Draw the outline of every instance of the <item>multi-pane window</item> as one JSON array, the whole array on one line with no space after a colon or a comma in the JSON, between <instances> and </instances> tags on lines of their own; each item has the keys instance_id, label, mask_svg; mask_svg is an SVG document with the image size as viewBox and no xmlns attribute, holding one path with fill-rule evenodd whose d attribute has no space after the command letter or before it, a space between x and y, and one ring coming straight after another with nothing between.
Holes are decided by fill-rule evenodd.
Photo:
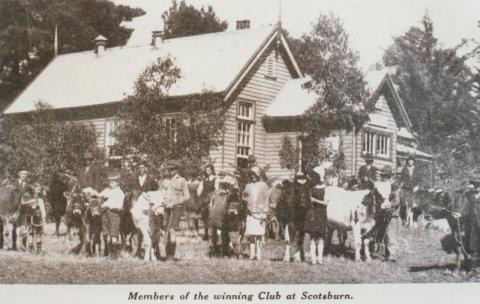
<instances>
[{"instance_id":1,"label":"multi-pane window","mask_svg":"<svg viewBox=\"0 0 480 304\"><path fill-rule=\"evenodd\" d=\"M239 102L237 117L237 157L237 163L243 163L241 162L249 157L249 156L254 154L253 148L254 142L254 127L255 129L254 121L255 117L254 108L254 104L250 102Z\"/></svg>"},{"instance_id":2,"label":"multi-pane window","mask_svg":"<svg viewBox=\"0 0 480 304\"><path fill-rule=\"evenodd\" d=\"M377 156L386 157L390 157L390 138L389 136L377 134L376 137L376 154Z\"/></svg>"},{"instance_id":3,"label":"multi-pane window","mask_svg":"<svg viewBox=\"0 0 480 304\"><path fill-rule=\"evenodd\" d=\"M253 154L253 123L246 121L238 121L237 126L237 157L248 158L249 155Z\"/></svg>"},{"instance_id":4,"label":"multi-pane window","mask_svg":"<svg viewBox=\"0 0 480 304\"><path fill-rule=\"evenodd\" d=\"M118 125L118 121L116 120L107 120L106 122L105 143L106 148L109 156L112 157L118 156L118 154L116 151L115 146L116 142L115 133L116 130Z\"/></svg>"},{"instance_id":5,"label":"multi-pane window","mask_svg":"<svg viewBox=\"0 0 480 304\"><path fill-rule=\"evenodd\" d=\"M390 158L391 154L391 141L390 143L391 138L389 135L377 133L370 131L365 131L363 134L362 154L370 153L374 156L385 158Z\"/></svg>"}]
</instances>

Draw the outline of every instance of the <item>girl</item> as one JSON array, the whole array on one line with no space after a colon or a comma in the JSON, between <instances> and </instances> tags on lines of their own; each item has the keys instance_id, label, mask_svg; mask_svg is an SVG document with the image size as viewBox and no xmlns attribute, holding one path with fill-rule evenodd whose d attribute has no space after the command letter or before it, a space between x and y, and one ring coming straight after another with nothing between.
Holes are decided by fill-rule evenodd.
<instances>
[{"instance_id":1,"label":"girl","mask_svg":"<svg viewBox=\"0 0 480 304\"><path fill-rule=\"evenodd\" d=\"M269 209L269 190L267 184L261 180L261 169L255 166L251 168L249 176L250 175L251 182L246 185L244 193L244 198L247 203L248 216L246 222L246 231L245 233L248 237L250 244L250 260L256 259L261 261L262 255L263 238L265 234L265 224Z\"/></svg>"},{"instance_id":2,"label":"girl","mask_svg":"<svg viewBox=\"0 0 480 304\"><path fill-rule=\"evenodd\" d=\"M307 209L305 221L305 232L310 234L310 250L311 264L322 264L323 262L324 239L326 234L327 222L327 206L324 198L326 185L320 181L320 175L315 172L312 172L309 179L310 200L307 200Z\"/></svg>"}]
</instances>

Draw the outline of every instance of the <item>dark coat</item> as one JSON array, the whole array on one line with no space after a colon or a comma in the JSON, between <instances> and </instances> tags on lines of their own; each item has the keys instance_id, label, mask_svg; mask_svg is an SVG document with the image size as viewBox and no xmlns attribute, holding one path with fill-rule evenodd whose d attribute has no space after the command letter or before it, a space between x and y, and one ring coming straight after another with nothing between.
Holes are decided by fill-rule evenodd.
<instances>
[{"instance_id":1,"label":"dark coat","mask_svg":"<svg viewBox=\"0 0 480 304\"><path fill-rule=\"evenodd\" d=\"M144 185L140 185L139 176L137 175L135 175L135 184L136 188L140 190L141 192L145 192L154 191L157 187L157 183L155 179L150 175L147 174L146 178L143 184Z\"/></svg>"},{"instance_id":2,"label":"dark coat","mask_svg":"<svg viewBox=\"0 0 480 304\"><path fill-rule=\"evenodd\" d=\"M309 200L309 205L307 206L307 210L305 220L305 232L309 233L312 237L325 237L327 226L328 221L327 218L327 206ZM317 187L311 187L311 197L324 202L325 189L321 189Z\"/></svg>"},{"instance_id":3,"label":"dark coat","mask_svg":"<svg viewBox=\"0 0 480 304\"><path fill-rule=\"evenodd\" d=\"M360 188L364 189L368 188L368 183L364 180L367 179L370 181L376 181L376 175L379 169L372 165L369 167L366 165L364 165L359 168L358 174L359 180L359 184Z\"/></svg>"},{"instance_id":4,"label":"dark coat","mask_svg":"<svg viewBox=\"0 0 480 304\"><path fill-rule=\"evenodd\" d=\"M467 200L464 212L465 216L466 239L467 249L469 253L473 254L480 255L480 198L476 197L477 192L471 191L466 193Z\"/></svg>"},{"instance_id":5,"label":"dark coat","mask_svg":"<svg viewBox=\"0 0 480 304\"><path fill-rule=\"evenodd\" d=\"M99 192L104 189L104 175L100 167L96 165L92 165L88 167L84 167L79 171L78 176L78 182L81 189L85 188L90 187L94 189Z\"/></svg>"},{"instance_id":6,"label":"dark coat","mask_svg":"<svg viewBox=\"0 0 480 304\"><path fill-rule=\"evenodd\" d=\"M404 166L402 169L400 179L403 185L403 188L407 190L412 190L416 186L421 186L422 180L419 170L417 166L414 166L413 172L411 176L408 169L408 166Z\"/></svg>"}]
</instances>

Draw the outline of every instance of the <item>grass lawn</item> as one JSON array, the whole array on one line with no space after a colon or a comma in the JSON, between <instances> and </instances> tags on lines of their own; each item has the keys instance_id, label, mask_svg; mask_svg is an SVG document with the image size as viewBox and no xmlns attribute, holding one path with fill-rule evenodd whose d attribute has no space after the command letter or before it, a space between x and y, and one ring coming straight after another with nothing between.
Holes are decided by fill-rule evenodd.
<instances>
[{"instance_id":1,"label":"grass lawn","mask_svg":"<svg viewBox=\"0 0 480 304\"><path fill-rule=\"evenodd\" d=\"M179 283L199 284L208 283L247 283L251 284L262 283L274 284L279 283L393 283L480 282L480 273L476 271L469 272L451 273L448 269L453 267L455 257L442 251L440 245L441 232L420 228L410 231L402 229L399 234L400 247L397 262L393 263L377 259L369 263L355 263L350 258L326 256L323 265L310 265L306 263L285 263L280 261L282 254L282 242L269 240L264 251L264 261L251 261L242 259L208 258L208 244L197 238L183 237L177 249L179 260L174 262L144 262L127 256L115 261L98 257L90 258L68 254L63 237L57 238L53 236L53 227L48 225L44 245L45 253L40 255L24 252L16 252L0 249L0 283L55 284L110 284L162 284Z\"/></svg>"}]
</instances>

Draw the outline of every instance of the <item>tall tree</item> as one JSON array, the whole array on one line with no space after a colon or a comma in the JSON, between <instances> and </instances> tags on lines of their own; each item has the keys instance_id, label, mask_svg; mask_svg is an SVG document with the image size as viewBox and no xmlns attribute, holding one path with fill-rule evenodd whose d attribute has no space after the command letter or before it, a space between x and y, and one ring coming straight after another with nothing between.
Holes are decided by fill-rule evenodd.
<instances>
[{"instance_id":1,"label":"tall tree","mask_svg":"<svg viewBox=\"0 0 480 304\"><path fill-rule=\"evenodd\" d=\"M302 70L311 79L304 84L304 89L315 92L317 96L317 103L306 112L304 123L307 134L304 138L303 153L306 162L313 165L320 160L327 158L330 154L327 149L320 149L319 141L329 135L330 131L339 128L353 129L355 127L359 128L368 118L368 113L372 108L364 76L358 66L359 56L357 52L351 48L348 34L344 30L342 21L337 17L331 15L320 15L311 32L304 35L299 39L290 39L290 44Z\"/></svg>"},{"instance_id":2,"label":"tall tree","mask_svg":"<svg viewBox=\"0 0 480 304\"><path fill-rule=\"evenodd\" d=\"M108 38L110 46L116 46L124 44L131 34L131 29L127 29L121 26L122 21L127 20L144 13L141 9L134 9L124 6L116 6L112 2L104 0L0 0L0 111L40 72L53 57L54 53L54 31L56 24L58 28L58 53L66 53L86 50L92 48L92 41L97 35L102 34Z\"/></svg>"},{"instance_id":3,"label":"tall tree","mask_svg":"<svg viewBox=\"0 0 480 304\"><path fill-rule=\"evenodd\" d=\"M423 19L420 27L412 27L403 35L395 38L393 45L386 50L383 60L385 66L397 68L392 80L399 86L399 94L404 101L415 131L420 135L421 142L427 150L438 155L440 169L448 175L465 173L464 168L470 169L480 159L477 155L480 150L480 112L478 95L472 94L475 86L473 73L466 63L472 54L460 55L458 51L464 46L465 40L452 48L442 47L434 35L434 26L427 14Z\"/></svg>"},{"instance_id":4,"label":"tall tree","mask_svg":"<svg viewBox=\"0 0 480 304\"><path fill-rule=\"evenodd\" d=\"M221 134L224 122L224 105L222 96L206 91L192 97L181 99L173 99L168 95L168 91L181 75L181 71L176 67L173 59L169 57L160 58L142 73L135 84L135 93L127 98L124 108L119 112L119 119L121 123L115 135L118 141L117 148L123 155L142 157L147 156L154 166L159 166L166 160L174 158L181 158L186 162L198 167L202 161L206 161L211 148L221 143Z\"/></svg>"},{"instance_id":5,"label":"tall tree","mask_svg":"<svg viewBox=\"0 0 480 304\"><path fill-rule=\"evenodd\" d=\"M197 9L191 5L187 5L183 0L179 2L173 0L170 8L162 14L162 18L164 22L164 39L202 34L206 33L219 32L226 30L228 26L227 21L219 19L211 6L206 8Z\"/></svg>"}]
</instances>

